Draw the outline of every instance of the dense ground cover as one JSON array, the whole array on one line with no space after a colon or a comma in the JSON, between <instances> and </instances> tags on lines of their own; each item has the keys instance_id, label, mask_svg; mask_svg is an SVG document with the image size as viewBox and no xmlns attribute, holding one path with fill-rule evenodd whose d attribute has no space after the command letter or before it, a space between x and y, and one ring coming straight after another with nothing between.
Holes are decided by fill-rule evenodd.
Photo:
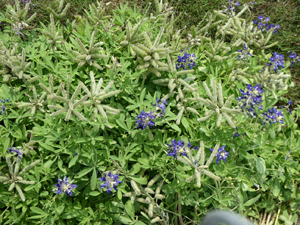
<instances>
[{"instance_id":1,"label":"dense ground cover","mask_svg":"<svg viewBox=\"0 0 300 225\"><path fill-rule=\"evenodd\" d=\"M259 1L255 2L213 1L206 5L197 1L192 8L184 0L167 3L156 1L131 1L129 5L117 2L61 1L3 1L0 6L1 33L0 46L1 101L0 134L1 162L0 185L0 222L6 224L200 224L203 216L213 209L230 209L260 224L296 224L299 216L300 188L300 146L298 118L300 112L297 105L298 91L297 75L300 63L300 51L297 39L299 3L291 1L283 3ZM287 11L289 17L277 16Z\"/></svg>"}]
</instances>

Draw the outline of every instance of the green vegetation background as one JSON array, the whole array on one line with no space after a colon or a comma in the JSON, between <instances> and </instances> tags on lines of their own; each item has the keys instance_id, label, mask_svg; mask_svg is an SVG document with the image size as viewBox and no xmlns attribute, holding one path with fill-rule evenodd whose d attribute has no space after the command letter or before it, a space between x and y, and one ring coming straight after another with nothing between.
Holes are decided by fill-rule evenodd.
<instances>
[{"instance_id":1,"label":"green vegetation background","mask_svg":"<svg viewBox=\"0 0 300 225\"><path fill-rule=\"evenodd\" d=\"M272 48L270 52L277 52L280 54L284 54L286 59L291 51L300 55L300 0L257 0L253 12L253 19L256 19L258 15L269 16L272 22L281 26L277 35L273 35L273 40L279 42L279 44ZM193 25L197 26L207 12L216 9L225 9L222 5L229 0L170 0L170 5L174 7L174 11L178 18L176 25L179 30L185 28L188 30ZM296 63L291 69L291 74L296 87L289 88L289 93L284 97L290 99L298 105L300 102L300 64ZM37 4L37 8L33 9L38 15L34 22L37 27L41 21L46 24L49 19L49 12L46 11L47 7L54 3L54 1L42 0L32 0L32 4ZM73 20L75 15L83 15L84 9L88 8L88 5L95 2L95 0L66 0L66 4L70 2L71 6L67 14L68 19ZM154 5L152 0L104 0L104 2L111 2L111 9L115 8L121 4L127 4L132 7L137 6L137 9L143 8L150 3L153 3L149 11L154 10ZM0 0L0 9L5 11L5 4L14 4L14 0ZM246 0L244 1L240 1L240 3L248 3L254 1ZM34 29L34 25L31 29Z\"/></svg>"}]
</instances>

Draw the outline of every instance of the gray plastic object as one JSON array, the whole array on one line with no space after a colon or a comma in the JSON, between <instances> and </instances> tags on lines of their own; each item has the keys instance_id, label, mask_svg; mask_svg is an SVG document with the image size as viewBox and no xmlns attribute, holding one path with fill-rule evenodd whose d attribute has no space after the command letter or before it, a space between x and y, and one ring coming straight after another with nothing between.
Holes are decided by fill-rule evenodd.
<instances>
[{"instance_id":1,"label":"gray plastic object","mask_svg":"<svg viewBox=\"0 0 300 225\"><path fill-rule=\"evenodd\" d=\"M234 213L230 211L217 210L211 212L207 215L205 216L203 220L202 225L217 225L221 223L224 224L224 223L227 225L252 225L254 224L240 216L239 214Z\"/></svg>"}]
</instances>

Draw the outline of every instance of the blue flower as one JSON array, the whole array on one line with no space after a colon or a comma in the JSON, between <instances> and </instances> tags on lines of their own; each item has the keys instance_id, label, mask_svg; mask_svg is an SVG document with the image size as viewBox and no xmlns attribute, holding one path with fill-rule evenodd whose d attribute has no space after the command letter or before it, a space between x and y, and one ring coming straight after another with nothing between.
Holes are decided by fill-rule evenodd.
<instances>
[{"instance_id":1,"label":"blue flower","mask_svg":"<svg viewBox=\"0 0 300 225\"><path fill-rule=\"evenodd\" d=\"M185 52L183 57L179 56L178 57L177 63L179 64L176 64L176 69L183 68L185 69L183 70L187 70L187 66L188 67L191 69L193 68L191 67L196 67L195 60L198 59L195 54L189 54L186 52Z\"/></svg>"},{"instance_id":2,"label":"blue flower","mask_svg":"<svg viewBox=\"0 0 300 225\"><path fill-rule=\"evenodd\" d=\"M113 187L117 192L117 185L123 182L118 180L119 179L119 175L118 174L114 175L113 176L112 172L107 173L109 174L104 173L104 177L102 177L98 180L100 180L104 183L100 186L101 189L105 187L107 188L107 193L109 194L111 191Z\"/></svg>"},{"instance_id":3,"label":"blue flower","mask_svg":"<svg viewBox=\"0 0 300 225\"><path fill-rule=\"evenodd\" d=\"M75 180L72 180L70 183L67 178L68 177L64 177L64 180L63 180L59 178L58 179L58 183L53 186L55 186L57 187L53 190L56 191L56 194L61 194L59 193L63 194L64 192L68 195L66 196L73 196L72 190L78 186L74 184L71 183Z\"/></svg>"},{"instance_id":4,"label":"blue flower","mask_svg":"<svg viewBox=\"0 0 300 225\"><path fill-rule=\"evenodd\" d=\"M171 148L168 151L167 157L168 156L173 156L174 159L176 159L178 155L179 154L187 157L187 151L190 151L191 147L194 151L195 150L199 148L198 146L193 147L193 149L190 141L186 147L183 140L182 142L181 139L180 139L177 143L175 139L170 141L172 143L167 145Z\"/></svg>"},{"instance_id":5,"label":"blue flower","mask_svg":"<svg viewBox=\"0 0 300 225\"><path fill-rule=\"evenodd\" d=\"M257 115L255 112L255 106L261 102L262 102L261 95L259 95L263 92L264 92L261 87L257 83L256 85L252 87L252 85L248 84L247 83L247 88L246 90L242 90L242 88L240 91L242 95L241 97L235 98L238 100L238 104L241 110L251 116L251 119L252 117ZM262 106L258 106L259 109L262 109Z\"/></svg>"},{"instance_id":6,"label":"blue flower","mask_svg":"<svg viewBox=\"0 0 300 225\"><path fill-rule=\"evenodd\" d=\"M292 105L293 103L290 99L288 102L289 105Z\"/></svg>"},{"instance_id":7,"label":"blue flower","mask_svg":"<svg viewBox=\"0 0 300 225\"><path fill-rule=\"evenodd\" d=\"M144 110L138 115L136 123L138 124L137 128L143 127L143 131L147 126L150 128L151 128L156 125L155 124L152 120L155 119L156 116L151 113L153 112L148 113L144 112Z\"/></svg>"},{"instance_id":8,"label":"blue flower","mask_svg":"<svg viewBox=\"0 0 300 225\"><path fill-rule=\"evenodd\" d=\"M237 131L234 135L234 138L240 136L240 135Z\"/></svg>"},{"instance_id":9,"label":"blue flower","mask_svg":"<svg viewBox=\"0 0 300 225\"><path fill-rule=\"evenodd\" d=\"M265 118L263 122L264 122L264 124L268 121L271 125L277 122L283 124L284 124L283 119L284 117L280 109L280 111L279 111L275 108L273 108L268 110L268 113L263 113L263 115Z\"/></svg>"},{"instance_id":10,"label":"blue flower","mask_svg":"<svg viewBox=\"0 0 300 225\"><path fill-rule=\"evenodd\" d=\"M274 70L277 74L277 69L285 68L284 65L284 56L283 54L281 55L275 52L274 52L273 56L269 59L272 63L268 63L267 66L273 66L274 68ZM282 68L279 68L280 67Z\"/></svg>"},{"instance_id":11,"label":"blue flower","mask_svg":"<svg viewBox=\"0 0 300 225\"><path fill-rule=\"evenodd\" d=\"M290 52L289 58L292 58L293 59L290 66L291 66L296 63L296 61L297 59L299 63L300 61L300 55L297 56L296 53Z\"/></svg>"},{"instance_id":12,"label":"blue flower","mask_svg":"<svg viewBox=\"0 0 300 225\"><path fill-rule=\"evenodd\" d=\"M166 103L167 99L165 99L163 101L157 98L156 99L156 104L150 103L154 106L158 105L156 106L161 109L163 112L164 113L166 113L165 108L166 110L166 105L168 104L167 101Z\"/></svg>"},{"instance_id":13,"label":"blue flower","mask_svg":"<svg viewBox=\"0 0 300 225\"><path fill-rule=\"evenodd\" d=\"M218 165L219 161L224 160L226 163L226 160L229 155L229 154L230 153L226 152L225 148L225 144L224 146L218 149L218 153L216 154L217 160L216 162ZM213 149L210 149L210 151L213 151Z\"/></svg>"},{"instance_id":14,"label":"blue flower","mask_svg":"<svg viewBox=\"0 0 300 225\"><path fill-rule=\"evenodd\" d=\"M251 55L249 51L247 51L248 49L246 46L245 42L244 44L244 49L242 50L237 50L237 52L241 52L241 55L236 58L238 59L245 60L249 60L248 59L247 53L250 57Z\"/></svg>"},{"instance_id":15,"label":"blue flower","mask_svg":"<svg viewBox=\"0 0 300 225\"><path fill-rule=\"evenodd\" d=\"M19 158L22 159L22 153L20 152L23 148L18 149L14 147L10 148L7 148L8 151L12 154L17 153Z\"/></svg>"}]
</instances>

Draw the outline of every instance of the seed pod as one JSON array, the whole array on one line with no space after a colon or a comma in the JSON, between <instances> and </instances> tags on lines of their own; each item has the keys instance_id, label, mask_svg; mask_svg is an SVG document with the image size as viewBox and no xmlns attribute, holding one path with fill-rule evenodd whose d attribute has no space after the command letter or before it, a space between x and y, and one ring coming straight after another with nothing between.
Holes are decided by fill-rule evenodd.
<instances>
[{"instance_id":1,"label":"seed pod","mask_svg":"<svg viewBox=\"0 0 300 225\"><path fill-rule=\"evenodd\" d=\"M197 181L197 187L200 188L201 186L201 176L200 172L196 169L195 168L195 173Z\"/></svg>"},{"instance_id":2,"label":"seed pod","mask_svg":"<svg viewBox=\"0 0 300 225\"><path fill-rule=\"evenodd\" d=\"M150 194L154 194L155 192L151 189L147 187L146 189L145 187L145 191Z\"/></svg>"},{"instance_id":3,"label":"seed pod","mask_svg":"<svg viewBox=\"0 0 300 225\"><path fill-rule=\"evenodd\" d=\"M150 203L146 201L146 200L142 198L138 198L135 200L141 203L149 204Z\"/></svg>"},{"instance_id":4,"label":"seed pod","mask_svg":"<svg viewBox=\"0 0 300 225\"><path fill-rule=\"evenodd\" d=\"M149 217L153 217L153 211L154 205L151 203L150 202L148 209L148 213Z\"/></svg>"},{"instance_id":5,"label":"seed pod","mask_svg":"<svg viewBox=\"0 0 300 225\"><path fill-rule=\"evenodd\" d=\"M18 175L19 176L21 176L22 177L25 173L38 164L41 160L37 160L33 162L24 168L23 169Z\"/></svg>"},{"instance_id":6,"label":"seed pod","mask_svg":"<svg viewBox=\"0 0 300 225\"><path fill-rule=\"evenodd\" d=\"M178 94L181 99L184 99L184 96L181 89L179 87L178 90Z\"/></svg>"},{"instance_id":7,"label":"seed pod","mask_svg":"<svg viewBox=\"0 0 300 225\"><path fill-rule=\"evenodd\" d=\"M177 116L178 116L178 119L176 120L176 124L179 125L184 111L185 107L182 107L179 112Z\"/></svg>"},{"instance_id":8,"label":"seed pod","mask_svg":"<svg viewBox=\"0 0 300 225\"><path fill-rule=\"evenodd\" d=\"M211 172L207 170L203 170L203 173L211 178L215 180L219 181L223 180L221 178L215 175Z\"/></svg>"},{"instance_id":9,"label":"seed pod","mask_svg":"<svg viewBox=\"0 0 300 225\"><path fill-rule=\"evenodd\" d=\"M124 193L123 196L124 197L131 197L132 195L132 193L130 192L126 192L128 193Z\"/></svg>"},{"instance_id":10,"label":"seed pod","mask_svg":"<svg viewBox=\"0 0 300 225\"><path fill-rule=\"evenodd\" d=\"M128 45L129 42L125 40L126 41L123 41L119 44L122 45Z\"/></svg>"},{"instance_id":11,"label":"seed pod","mask_svg":"<svg viewBox=\"0 0 300 225\"><path fill-rule=\"evenodd\" d=\"M209 167L213 159L216 155L220 145L219 143L217 144L216 144L213 150L213 151L210 156L208 160L205 165Z\"/></svg>"},{"instance_id":12,"label":"seed pod","mask_svg":"<svg viewBox=\"0 0 300 225\"><path fill-rule=\"evenodd\" d=\"M11 184L8 190L9 191L10 191L14 188L15 188L16 183L15 182L11 183Z\"/></svg>"},{"instance_id":13,"label":"seed pod","mask_svg":"<svg viewBox=\"0 0 300 225\"><path fill-rule=\"evenodd\" d=\"M162 179L159 184L157 188L156 187L155 195L160 194L160 193L164 180Z\"/></svg>"},{"instance_id":14,"label":"seed pod","mask_svg":"<svg viewBox=\"0 0 300 225\"><path fill-rule=\"evenodd\" d=\"M91 55L87 55L85 59L87 61L89 61L91 59Z\"/></svg>"},{"instance_id":15,"label":"seed pod","mask_svg":"<svg viewBox=\"0 0 300 225\"><path fill-rule=\"evenodd\" d=\"M199 118L197 120L198 122L202 122L207 120L212 116L210 115L205 117Z\"/></svg>"},{"instance_id":16,"label":"seed pod","mask_svg":"<svg viewBox=\"0 0 300 225\"><path fill-rule=\"evenodd\" d=\"M214 100L212 99L214 99L212 94L209 89L205 81L204 80L203 85L207 94L212 101Z\"/></svg>"},{"instance_id":17,"label":"seed pod","mask_svg":"<svg viewBox=\"0 0 300 225\"><path fill-rule=\"evenodd\" d=\"M231 106L233 98L234 98L234 94L232 94L226 101L223 107L227 107L227 108Z\"/></svg>"},{"instance_id":18,"label":"seed pod","mask_svg":"<svg viewBox=\"0 0 300 225\"><path fill-rule=\"evenodd\" d=\"M217 123L217 127L220 127L220 125L222 121L222 114L219 114Z\"/></svg>"},{"instance_id":19,"label":"seed pod","mask_svg":"<svg viewBox=\"0 0 300 225\"><path fill-rule=\"evenodd\" d=\"M136 194L136 195L140 195L141 193L140 188L139 190L138 186L134 180L131 180L131 185L133 188Z\"/></svg>"},{"instance_id":20,"label":"seed pod","mask_svg":"<svg viewBox=\"0 0 300 225\"><path fill-rule=\"evenodd\" d=\"M157 85L167 83L171 80L168 78L164 79L154 80L153 83L155 84L159 84Z\"/></svg>"},{"instance_id":21,"label":"seed pod","mask_svg":"<svg viewBox=\"0 0 300 225\"><path fill-rule=\"evenodd\" d=\"M149 61L151 58L151 56L146 56L145 58L144 56L144 61Z\"/></svg>"},{"instance_id":22,"label":"seed pod","mask_svg":"<svg viewBox=\"0 0 300 225\"><path fill-rule=\"evenodd\" d=\"M151 223L156 223L162 221L159 217L156 217L149 222Z\"/></svg>"},{"instance_id":23,"label":"seed pod","mask_svg":"<svg viewBox=\"0 0 300 225\"><path fill-rule=\"evenodd\" d=\"M153 67L157 69L158 68L158 64L157 63L154 59L150 59L150 63Z\"/></svg>"},{"instance_id":24,"label":"seed pod","mask_svg":"<svg viewBox=\"0 0 300 225\"><path fill-rule=\"evenodd\" d=\"M19 157L16 159L16 162L14 172L15 175L18 174L20 168L21 160Z\"/></svg>"},{"instance_id":25,"label":"seed pod","mask_svg":"<svg viewBox=\"0 0 300 225\"><path fill-rule=\"evenodd\" d=\"M22 190L18 184L16 184L16 188L19 194L19 195L23 202L24 200L25 202L25 197Z\"/></svg>"},{"instance_id":26,"label":"seed pod","mask_svg":"<svg viewBox=\"0 0 300 225\"><path fill-rule=\"evenodd\" d=\"M193 113L197 115L200 115L196 109L189 107L187 107L186 110Z\"/></svg>"},{"instance_id":27,"label":"seed pod","mask_svg":"<svg viewBox=\"0 0 300 225\"><path fill-rule=\"evenodd\" d=\"M0 182L5 182L9 180L9 178L8 177L0 176Z\"/></svg>"},{"instance_id":28,"label":"seed pod","mask_svg":"<svg viewBox=\"0 0 300 225\"><path fill-rule=\"evenodd\" d=\"M159 174L158 173L155 177L150 180L147 186L149 189L152 185L153 186L154 183L159 179L161 175Z\"/></svg>"},{"instance_id":29,"label":"seed pod","mask_svg":"<svg viewBox=\"0 0 300 225\"><path fill-rule=\"evenodd\" d=\"M168 86L170 90L171 88L172 87L175 80L175 79L171 78L173 79L170 79Z\"/></svg>"},{"instance_id":30,"label":"seed pod","mask_svg":"<svg viewBox=\"0 0 300 225\"><path fill-rule=\"evenodd\" d=\"M196 175L195 174L185 180L185 182L189 183L191 181L196 178Z\"/></svg>"},{"instance_id":31,"label":"seed pod","mask_svg":"<svg viewBox=\"0 0 300 225\"><path fill-rule=\"evenodd\" d=\"M222 91L222 87L221 83L219 83L218 94L219 101L221 108L224 104L224 103Z\"/></svg>"},{"instance_id":32,"label":"seed pod","mask_svg":"<svg viewBox=\"0 0 300 225\"><path fill-rule=\"evenodd\" d=\"M227 121L231 126L232 128L236 128L235 124L233 122L229 116L227 115L228 114L224 112L222 113Z\"/></svg>"},{"instance_id":33,"label":"seed pod","mask_svg":"<svg viewBox=\"0 0 300 225\"><path fill-rule=\"evenodd\" d=\"M160 194L156 194L155 197L157 199L165 199L165 196Z\"/></svg>"},{"instance_id":34,"label":"seed pod","mask_svg":"<svg viewBox=\"0 0 300 225\"><path fill-rule=\"evenodd\" d=\"M160 58L159 54L156 52L154 52L153 55L154 59L158 61ZM167 65L166 64L166 66L167 66Z\"/></svg>"}]
</instances>

